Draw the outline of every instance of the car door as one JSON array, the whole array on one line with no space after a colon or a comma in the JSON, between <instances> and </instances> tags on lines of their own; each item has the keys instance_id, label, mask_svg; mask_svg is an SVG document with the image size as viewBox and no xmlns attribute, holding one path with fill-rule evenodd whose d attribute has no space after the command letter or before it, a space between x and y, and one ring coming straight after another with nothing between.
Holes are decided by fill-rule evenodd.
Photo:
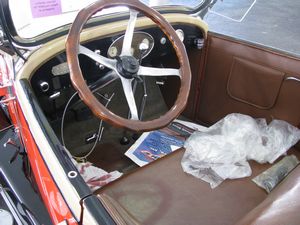
<instances>
[{"instance_id":1,"label":"car door","mask_svg":"<svg viewBox=\"0 0 300 225\"><path fill-rule=\"evenodd\" d=\"M202 74L198 74L199 78L201 82L198 86L197 107L196 105L195 116L196 121L209 125L214 123L222 118L227 114L236 112L250 115L254 117L261 117L265 118L269 121L273 119L282 119L296 126L300 126L300 62L299 58L254 44L247 42L239 41L233 38L214 33L209 33L206 49L205 64Z\"/></svg>"}]
</instances>

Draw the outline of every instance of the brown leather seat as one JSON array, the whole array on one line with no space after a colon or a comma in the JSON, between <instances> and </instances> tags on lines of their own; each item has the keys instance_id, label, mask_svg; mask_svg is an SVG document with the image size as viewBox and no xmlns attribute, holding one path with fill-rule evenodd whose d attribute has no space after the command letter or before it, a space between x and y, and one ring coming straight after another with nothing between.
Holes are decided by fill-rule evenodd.
<instances>
[{"instance_id":1,"label":"brown leather seat","mask_svg":"<svg viewBox=\"0 0 300 225\"><path fill-rule=\"evenodd\" d=\"M241 220L237 225L284 225L282 224L291 225L300 225L300 212L299 214L300 206L300 166L298 166L269 194L267 198Z\"/></svg>"},{"instance_id":2,"label":"brown leather seat","mask_svg":"<svg viewBox=\"0 0 300 225\"><path fill-rule=\"evenodd\" d=\"M218 187L212 190L208 184L183 172L180 161L185 150L181 149L169 155L131 173L97 191L98 197L112 215L118 224L162 224L166 225L185 224L232 225L239 221L252 210L266 199L267 193L250 180L252 178L271 166L267 164L261 165L251 161L252 172L252 177L234 180L227 180ZM295 150L290 150L289 152L300 156L299 151ZM249 221L246 217L245 221Z\"/></svg>"}]
</instances>

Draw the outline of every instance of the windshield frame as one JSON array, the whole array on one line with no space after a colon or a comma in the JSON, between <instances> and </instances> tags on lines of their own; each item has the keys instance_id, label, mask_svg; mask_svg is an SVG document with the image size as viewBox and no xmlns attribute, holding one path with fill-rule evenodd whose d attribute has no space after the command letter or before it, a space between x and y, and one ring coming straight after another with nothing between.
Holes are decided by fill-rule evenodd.
<instances>
[{"instance_id":1,"label":"windshield frame","mask_svg":"<svg viewBox=\"0 0 300 225\"><path fill-rule=\"evenodd\" d=\"M19 36L16 30L10 11L9 4L10 0L1 0L0 3L1 8L0 14L0 18L3 31L8 39L12 41L16 45L25 48L36 47L62 35L67 34L72 23L68 23L64 25L48 31L39 35L35 37L29 38L23 38ZM195 8L192 9L188 7L184 6L175 5L164 5L155 7L154 8L161 13L173 13L194 14L200 11L208 0L199 0L199 5ZM123 11L125 12L120 12L102 15L90 19L84 28L86 28L107 23L126 19L128 16L128 11Z\"/></svg>"}]
</instances>

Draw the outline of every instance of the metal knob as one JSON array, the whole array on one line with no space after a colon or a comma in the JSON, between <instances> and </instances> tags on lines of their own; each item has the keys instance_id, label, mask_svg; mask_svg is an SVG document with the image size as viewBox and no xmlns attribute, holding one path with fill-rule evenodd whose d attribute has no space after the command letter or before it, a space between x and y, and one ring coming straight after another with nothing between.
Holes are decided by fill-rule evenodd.
<instances>
[{"instance_id":1,"label":"metal knob","mask_svg":"<svg viewBox=\"0 0 300 225\"><path fill-rule=\"evenodd\" d=\"M40 88L42 92L46 92L49 90L49 86L50 87L48 82L42 81L39 83Z\"/></svg>"}]
</instances>

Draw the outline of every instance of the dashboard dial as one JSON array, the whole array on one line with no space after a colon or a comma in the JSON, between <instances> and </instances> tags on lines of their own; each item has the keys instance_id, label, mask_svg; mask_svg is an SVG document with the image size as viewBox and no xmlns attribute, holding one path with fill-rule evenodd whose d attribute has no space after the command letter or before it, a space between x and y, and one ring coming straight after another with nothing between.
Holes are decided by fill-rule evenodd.
<instances>
[{"instance_id":1,"label":"dashboard dial","mask_svg":"<svg viewBox=\"0 0 300 225\"><path fill-rule=\"evenodd\" d=\"M131 54L137 59L144 58L150 53L154 46L154 40L152 36L146 32L138 31L139 32L134 32L132 41ZM109 58L115 58L121 54L122 44L123 46L124 35L122 35L122 36L118 38L112 43L108 49L108 50L107 54ZM142 46L144 47L142 48L140 47ZM143 46L147 46L148 47L145 47Z\"/></svg>"},{"instance_id":2,"label":"dashboard dial","mask_svg":"<svg viewBox=\"0 0 300 225\"><path fill-rule=\"evenodd\" d=\"M142 40L142 43L147 45L148 47L150 43L149 39L145 38Z\"/></svg>"},{"instance_id":3,"label":"dashboard dial","mask_svg":"<svg viewBox=\"0 0 300 225\"><path fill-rule=\"evenodd\" d=\"M115 58L117 56L118 52L118 51L117 47L113 46L111 46L108 50L108 56L112 58Z\"/></svg>"},{"instance_id":4,"label":"dashboard dial","mask_svg":"<svg viewBox=\"0 0 300 225\"><path fill-rule=\"evenodd\" d=\"M184 33L182 29L178 29L177 28L176 33L181 41L182 43L184 40Z\"/></svg>"}]
</instances>

